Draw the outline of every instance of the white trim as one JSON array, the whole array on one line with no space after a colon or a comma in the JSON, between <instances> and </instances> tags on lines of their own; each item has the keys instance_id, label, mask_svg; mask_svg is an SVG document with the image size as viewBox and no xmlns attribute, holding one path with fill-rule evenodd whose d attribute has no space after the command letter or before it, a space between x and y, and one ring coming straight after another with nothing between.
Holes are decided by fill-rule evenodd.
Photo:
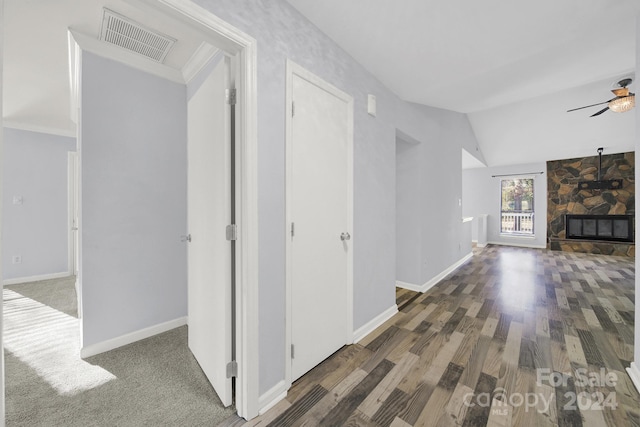
<instances>
[{"instance_id":1,"label":"white trim","mask_svg":"<svg viewBox=\"0 0 640 427\"><path fill-rule=\"evenodd\" d=\"M635 362L631 362L630 367L626 369L627 372L637 390L640 392L640 369L638 369L638 367Z\"/></svg>"},{"instance_id":2,"label":"white trim","mask_svg":"<svg viewBox=\"0 0 640 427\"><path fill-rule=\"evenodd\" d=\"M458 261L425 283L422 287L422 291L423 293L430 289L459 268L463 265L473 257L473 253L470 252Z\"/></svg>"},{"instance_id":3,"label":"white trim","mask_svg":"<svg viewBox=\"0 0 640 427\"><path fill-rule=\"evenodd\" d=\"M288 389L287 389L285 380L283 379L259 398L259 415L262 415L272 408L286 397Z\"/></svg>"},{"instance_id":4,"label":"white trim","mask_svg":"<svg viewBox=\"0 0 640 427\"><path fill-rule=\"evenodd\" d=\"M398 311L398 306L395 304L356 330L353 334L353 342L357 343L368 335L395 315Z\"/></svg>"},{"instance_id":5,"label":"white trim","mask_svg":"<svg viewBox=\"0 0 640 427\"><path fill-rule=\"evenodd\" d=\"M511 238L515 239L528 240L535 240L536 236L533 234L515 233L501 232L497 234L502 238L510 239Z\"/></svg>"},{"instance_id":6,"label":"white trim","mask_svg":"<svg viewBox=\"0 0 640 427\"><path fill-rule=\"evenodd\" d=\"M55 127L46 126L38 125L31 123L19 121L15 121L10 119L6 119L2 122L3 127L12 129L52 135L75 138L76 136L76 131L72 129L63 129Z\"/></svg>"},{"instance_id":7,"label":"white trim","mask_svg":"<svg viewBox=\"0 0 640 427\"><path fill-rule=\"evenodd\" d=\"M68 31L69 56L70 109L70 116L76 127L76 163L77 207L77 225L78 229L76 250L77 250L75 270L77 271L76 283L75 283L77 302L77 312L79 321L80 335L80 348L83 348L84 336L84 321L83 314L84 310L82 294L83 292L82 281L83 277L82 268L82 250L83 246L82 241L82 209L83 205L82 198L82 148L81 115L82 117L81 104L82 72L82 50L70 31Z\"/></svg>"},{"instance_id":8,"label":"white trim","mask_svg":"<svg viewBox=\"0 0 640 427\"><path fill-rule=\"evenodd\" d=\"M259 337L258 312L259 308L258 263L258 167L257 154L258 150L257 135L257 44L256 40L217 17L210 11L189 0L126 0L136 4L142 3L168 14L200 30L208 37L211 44L220 48L237 59L237 76L235 83L237 91L236 120L236 178L236 192L238 236L236 243L236 358L238 365L238 375L236 379L236 406L238 415L248 420L258 415L259 409L259 352L258 347Z\"/></svg>"},{"instance_id":9,"label":"white trim","mask_svg":"<svg viewBox=\"0 0 640 427\"><path fill-rule=\"evenodd\" d=\"M536 245L528 244L517 242L504 242L492 241L488 241L487 244L499 245L506 246L523 247L525 248L546 249L546 245Z\"/></svg>"},{"instance_id":10,"label":"white trim","mask_svg":"<svg viewBox=\"0 0 640 427\"><path fill-rule=\"evenodd\" d=\"M198 75L198 74L207 64L220 50L217 48L206 42L202 42L193 54L181 69L182 76L186 84L189 84L192 79Z\"/></svg>"},{"instance_id":11,"label":"white trim","mask_svg":"<svg viewBox=\"0 0 640 427\"><path fill-rule=\"evenodd\" d=\"M180 21L201 32L204 40L225 52L237 62L235 81L237 92L236 119L236 191L238 238L236 245L236 358L238 365L238 374L236 380L236 406L238 415L248 420L258 415L259 405L259 337L258 312L259 308L258 263L258 204L257 151L257 44L256 40L217 17L210 11L189 0L124 0L132 6L138 8L145 6L149 9L163 13ZM181 71L170 69L175 78L178 82L185 83ZM79 271L81 284L83 271ZM80 228L83 221L80 216Z\"/></svg>"},{"instance_id":12,"label":"white trim","mask_svg":"<svg viewBox=\"0 0 640 427\"><path fill-rule=\"evenodd\" d=\"M70 98L70 119L76 126L75 136L79 136L79 130L77 126L79 122L80 94L81 82L82 52L79 45L75 40L70 30L67 31L69 63L69 76Z\"/></svg>"},{"instance_id":13,"label":"white trim","mask_svg":"<svg viewBox=\"0 0 640 427\"><path fill-rule=\"evenodd\" d=\"M118 348L168 331L187 324L187 318L186 316L142 329L111 339L87 346L81 348L81 358L86 358Z\"/></svg>"},{"instance_id":14,"label":"white trim","mask_svg":"<svg viewBox=\"0 0 640 427\"><path fill-rule=\"evenodd\" d=\"M353 168L354 136L354 101L353 97L322 79L289 59L286 60L285 110L285 231L285 235L290 237L289 230L292 219L291 207L292 159L291 155L293 138L292 133L292 94L293 76L297 75L330 93L348 104L348 135L347 162L348 166L347 195L348 232L352 235L350 250L347 256L347 293L345 297L347 306L347 322L345 334L345 344L353 344L353 310L354 301L353 297L354 287L353 281L354 243L353 206L354 200L353 186L354 172ZM286 293L285 302L286 306L285 325L285 380L288 389L292 383L291 351L292 335L292 279L291 275L292 257L291 238L285 238L285 261Z\"/></svg>"},{"instance_id":15,"label":"white trim","mask_svg":"<svg viewBox=\"0 0 640 427\"><path fill-rule=\"evenodd\" d=\"M74 192L75 182L75 159L74 155L77 156L77 152L67 152L67 269L70 274L74 274L75 270L74 236L73 235L74 219L75 215L74 208L75 196Z\"/></svg>"},{"instance_id":16,"label":"white trim","mask_svg":"<svg viewBox=\"0 0 640 427\"><path fill-rule=\"evenodd\" d=\"M416 292L424 292L420 289L424 286L411 283L400 281L396 281L396 286L405 289L410 290Z\"/></svg>"},{"instance_id":17,"label":"white trim","mask_svg":"<svg viewBox=\"0 0 640 427\"><path fill-rule=\"evenodd\" d=\"M416 285L409 283L398 281L396 281L396 285L399 287L418 292L423 293L427 291L433 287L441 281L446 277L455 271L468 261L473 257L473 253L471 252L444 270L422 285Z\"/></svg>"},{"instance_id":18,"label":"white trim","mask_svg":"<svg viewBox=\"0 0 640 427\"><path fill-rule=\"evenodd\" d=\"M114 45L97 39L72 29L68 29L75 41L80 47L83 50L105 58L113 60L164 79L184 85L185 81L181 71L156 62L136 53L130 52Z\"/></svg>"},{"instance_id":19,"label":"white trim","mask_svg":"<svg viewBox=\"0 0 640 427\"><path fill-rule=\"evenodd\" d=\"M32 282L47 280L63 278L71 276L70 272L60 272L58 273L54 273L39 275L17 278L10 279L6 279L2 281L2 285L5 286L13 285Z\"/></svg>"},{"instance_id":20,"label":"white trim","mask_svg":"<svg viewBox=\"0 0 640 427\"><path fill-rule=\"evenodd\" d=\"M77 259L77 252L78 248L76 246L77 240L73 229L79 233L79 229L75 223L79 197L77 190L79 177L78 170L78 151L69 151L67 157L67 204L68 248L68 269L69 275L74 275L78 272Z\"/></svg>"}]
</instances>

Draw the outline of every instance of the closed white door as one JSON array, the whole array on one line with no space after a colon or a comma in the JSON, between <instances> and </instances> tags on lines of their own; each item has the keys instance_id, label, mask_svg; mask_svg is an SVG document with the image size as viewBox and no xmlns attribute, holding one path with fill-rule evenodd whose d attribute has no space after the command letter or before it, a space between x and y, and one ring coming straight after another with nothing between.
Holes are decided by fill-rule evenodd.
<instances>
[{"instance_id":1,"label":"closed white door","mask_svg":"<svg viewBox=\"0 0 640 427\"><path fill-rule=\"evenodd\" d=\"M351 143L352 102L350 98L313 76L301 72L292 74L290 86L293 107L287 157L288 163L288 214L291 221L289 257L289 265L291 301L290 314L292 353L291 372L292 380L297 379L350 341L352 332L350 287L351 217Z\"/></svg>"},{"instance_id":2,"label":"closed white door","mask_svg":"<svg viewBox=\"0 0 640 427\"><path fill-rule=\"evenodd\" d=\"M227 60L222 60L188 102L188 227L191 240L188 245L188 344L190 349L225 406L232 404L232 384L226 373L226 368L232 357L232 300L231 295L232 277L231 242L226 240L226 226L231 223L231 155L229 106L225 98L225 92L228 88L229 74Z\"/></svg>"}]
</instances>

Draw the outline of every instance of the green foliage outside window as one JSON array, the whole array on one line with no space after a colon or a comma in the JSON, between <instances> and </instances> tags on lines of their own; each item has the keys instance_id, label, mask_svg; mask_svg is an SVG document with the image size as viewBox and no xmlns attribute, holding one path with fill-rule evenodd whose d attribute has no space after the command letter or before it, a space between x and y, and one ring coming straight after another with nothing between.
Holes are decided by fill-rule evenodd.
<instances>
[{"instance_id":1,"label":"green foliage outside window","mask_svg":"<svg viewBox=\"0 0 640 427\"><path fill-rule=\"evenodd\" d=\"M531 178L526 179L505 179L501 181L502 197L502 212L532 212L534 196L533 185L534 180Z\"/></svg>"}]
</instances>

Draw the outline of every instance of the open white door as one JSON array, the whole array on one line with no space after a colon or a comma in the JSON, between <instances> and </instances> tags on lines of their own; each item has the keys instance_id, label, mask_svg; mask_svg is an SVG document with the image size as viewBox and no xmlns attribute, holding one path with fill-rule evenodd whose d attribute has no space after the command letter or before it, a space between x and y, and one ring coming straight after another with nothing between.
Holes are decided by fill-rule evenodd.
<instances>
[{"instance_id":1,"label":"open white door","mask_svg":"<svg viewBox=\"0 0 640 427\"><path fill-rule=\"evenodd\" d=\"M231 172L230 111L225 98L229 80L229 67L227 58L223 58L188 102L188 223L190 238L188 253L188 345L224 405L229 406L233 402L231 378L227 378L227 365L232 359L232 261L231 242L226 239L226 226L231 223Z\"/></svg>"},{"instance_id":2,"label":"open white door","mask_svg":"<svg viewBox=\"0 0 640 427\"><path fill-rule=\"evenodd\" d=\"M78 272L79 266L79 158L77 152L68 152L68 228L69 232L68 243L68 268L69 274L76 277L75 286L77 298L77 310L78 318L82 318L82 309L81 290L79 284L79 276Z\"/></svg>"}]
</instances>

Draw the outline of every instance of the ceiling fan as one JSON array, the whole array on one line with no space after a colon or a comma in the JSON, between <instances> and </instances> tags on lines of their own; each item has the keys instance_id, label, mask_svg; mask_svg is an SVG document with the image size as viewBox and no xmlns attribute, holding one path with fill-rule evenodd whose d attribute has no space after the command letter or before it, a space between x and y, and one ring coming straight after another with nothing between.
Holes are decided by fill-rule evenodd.
<instances>
[{"instance_id":1,"label":"ceiling fan","mask_svg":"<svg viewBox=\"0 0 640 427\"><path fill-rule=\"evenodd\" d=\"M635 94L630 92L627 86L632 83L632 78L626 78L621 80L617 84L618 88L611 90L616 97L607 101L573 109L566 111L570 112L604 104L608 104L606 107L590 116L591 117L597 116L609 110L616 112L623 112L628 111L635 106Z\"/></svg>"}]
</instances>

